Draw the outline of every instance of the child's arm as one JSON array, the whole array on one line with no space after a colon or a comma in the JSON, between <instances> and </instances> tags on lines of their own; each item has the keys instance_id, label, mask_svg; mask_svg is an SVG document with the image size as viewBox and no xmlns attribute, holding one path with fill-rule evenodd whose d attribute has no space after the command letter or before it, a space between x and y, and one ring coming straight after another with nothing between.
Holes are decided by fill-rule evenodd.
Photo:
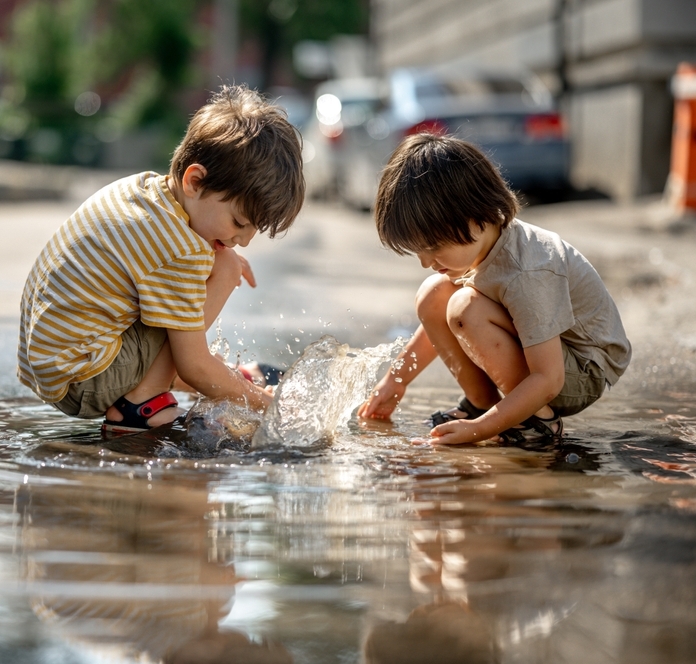
<instances>
[{"instance_id":1,"label":"child's arm","mask_svg":"<svg viewBox=\"0 0 696 664\"><path fill-rule=\"evenodd\" d=\"M388 419L404 395L408 384L433 361L437 353L421 324L403 350L396 359L389 370L376 386L370 398L357 411L358 417L382 419Z\"/></svg>"},{"instance_id":2,"label":"child's arm","mask_svg":"<svg viewBox=\"0 0 696 664\"><path fill-rule=\"evenodd\" d=\"M440 444L458 444L486 440L509 428L516 426L548 404L561 390L565 381L565 370L560 336L557 336L545 342L524 349L524 354L529 370L529 375L504 397L501 401L478 418L454 421L439 425L432 430L433 442Z\"/></svg>"},{"instance_id":3,"label":"child's arm","mask_svg":"<svg viewBox=\"0 0 696 664\"><path fill-rule=\"evenodd\" d=\"M221 359L209 354L205 331L185 331L168 329L168 335L173 359L179 378L205 396L213 398L219 397L231 399L239 403L244 403L254 410L264 410L272 402L272 396L267 392L246 379L238 372L227 367Z\"/></svg>"}]
</instances>

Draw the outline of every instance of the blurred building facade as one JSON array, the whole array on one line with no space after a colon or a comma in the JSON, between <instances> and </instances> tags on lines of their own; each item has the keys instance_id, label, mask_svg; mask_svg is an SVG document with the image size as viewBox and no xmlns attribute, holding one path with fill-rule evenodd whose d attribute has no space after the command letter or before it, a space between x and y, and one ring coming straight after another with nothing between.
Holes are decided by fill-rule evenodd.
<instances>
[{"instance_id":1,"label":"blurred building facade","mask_svg":"<svg viewBox=\"0 0 696 664\"><path fill-rule=\"evenodd\" d=\"M622 200L663 190L669 168L673 104L669 83L680 61L696 62L696 0L372 0L371 35L382 72L397 66L441 65L448 63L453 68L481 67L528 68L540 75L557 92L568 118L573 146L572 182L580 188L596 188Z\"/></svg>"}]
</instances>

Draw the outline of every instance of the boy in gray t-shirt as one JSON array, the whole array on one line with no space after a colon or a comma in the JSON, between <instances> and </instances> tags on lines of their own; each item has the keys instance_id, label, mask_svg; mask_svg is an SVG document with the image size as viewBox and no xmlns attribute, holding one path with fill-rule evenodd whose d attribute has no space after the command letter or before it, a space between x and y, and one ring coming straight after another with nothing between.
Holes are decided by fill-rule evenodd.
<instances>
[{"instance_id":1,"label":"boy in gray t-shirt","mask_svg":"<svg viewBox=\"0 0 696 664\"><path fill-rule=\"evenodd\" d=\"M357 413L362 417L388 418L404 395L407 386L436 356L440 356L466 394L455 409L433 413L431 435L436 443L457 444L495 438L512 442L539 435L558 437L564 432L561 417L578 413L600 398L606 384L613 385L627 368L632 353L615 304L592 265L575 249L553 233L515 219L519 204L495 168L477 148L457 138L420 134L407 138L392 155L382 175L376 206L377 229L383 243L400 254L414 253L425 267L438 272L425 280L417 293L416 306L421 324L392 367Z\"/></svg>"}]
</instances>

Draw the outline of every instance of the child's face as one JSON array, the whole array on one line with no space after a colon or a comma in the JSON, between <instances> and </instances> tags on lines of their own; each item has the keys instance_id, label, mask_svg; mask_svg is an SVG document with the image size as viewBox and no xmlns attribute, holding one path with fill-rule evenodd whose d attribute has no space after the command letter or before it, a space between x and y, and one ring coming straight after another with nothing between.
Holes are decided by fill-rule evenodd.
<instances>
[{"instance_id":1,"label":"child's face","mask_svg":"<svg viewBox=\"0 0 696 664\"><path fill-rule=\"evenodd\" d=\"M237 199L223 201L224 194L220 192L204 192L200 183L206 172L205 168L196 163L186 168L181 185L176 191L182 195L176 197L188 215L190 228L208 242L216 252L224 247L247 246L258 230L242 213Z\"/></svg>"},{"instance_id":2,"label":"child's face","mask_svg":"<svg viewBox=\"0 0 696 664\"><path fill-rule=\"evenodd\" d=\"M220 250L224 247L247 246L258 230L253 225L241 212L236 200L222 201L223 193L212 192L204 197L199 197L188 201L188 206L186 210L189 216L191 229L208 242L215 251Z\"/></svg>"},{"instance_id":3,"label":"child's face","mask_svg":"<svg viewBox=\"0 0 696 664\"><path fill-rule=\"evenodd\" d=\"M471 244L446 244L435 248L423 250L416 253L422 265L426 269L430 268L452 279L461 277L483 261L499 237L500 231L499 227L489 225L485 227Z\"/></svg>"}]
</instances>

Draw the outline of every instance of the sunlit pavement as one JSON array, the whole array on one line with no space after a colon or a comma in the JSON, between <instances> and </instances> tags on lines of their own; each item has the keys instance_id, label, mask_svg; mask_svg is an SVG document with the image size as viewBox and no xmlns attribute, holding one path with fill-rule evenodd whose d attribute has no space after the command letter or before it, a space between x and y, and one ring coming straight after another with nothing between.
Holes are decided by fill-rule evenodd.
<instances>
[{"instance_id":1,"label":"sunlit pavement","mask_svg":"<svg viewBox=\"0 0 696 664\"><path fill-rule=\"evenodd\" d=\"M258 284L255 290L244 284L232 295L221 316L221 333L229 342L230 358L257 359L289 365L300 350L325 333L353 346L362 347L393 340L397 335L406 335L416 327L412 301L417 287L426 274L415 258L397 256L380 245L370 214L351 211L337 204L308 202L287 236L272 239L258 235L242 253L251 262ZM585 254L598 269L616 300L635 351L635 359L625 379L619 383L620 389L673 389L676 381L684 389L692 383L693 355L696 348L696 308L692 306L693 248L696 244L696 222L678 222L660 200L654 198L623 206L606 201L586 201L531 207L521 213L520 218L555 231ZM0 248L0 395L28 394L15 380L15 354L19 305L24 280L38 252L80 201L73 198L62 201L0 202L0 221L3 233ZM446 372L435 366L418 380L441 382Z\"/></svg>"}]
</instances>

